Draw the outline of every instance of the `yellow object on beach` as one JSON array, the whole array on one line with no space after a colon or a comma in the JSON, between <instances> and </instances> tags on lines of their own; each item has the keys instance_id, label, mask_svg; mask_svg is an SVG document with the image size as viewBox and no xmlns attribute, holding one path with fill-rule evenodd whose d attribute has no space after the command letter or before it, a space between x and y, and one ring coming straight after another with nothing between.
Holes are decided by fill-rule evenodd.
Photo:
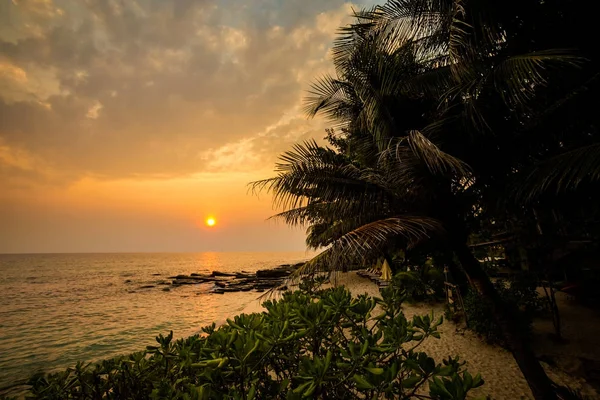
<instances>
[{"instance_id":1,"label":"yellow object on beach","mask_svg":"<svg viewBox=\"0 0 600 400\"><path fill-rule=\"evenodd\" d=\"M377 261L373 269L375 273L381 269L381 260L379 259L377 259Z\"/></svg>"},{"instance_id":2,"label":"yellow object on beach","mask_svg":"<svg viewBox=\"0 0 600 400\"><path fill-rule=\"evenodd\" d=\"M390 281L392 278L392 272L390 267L389 264L385 258L381 267L381 279L386 281Z\"/></svg>"}]
</instances>

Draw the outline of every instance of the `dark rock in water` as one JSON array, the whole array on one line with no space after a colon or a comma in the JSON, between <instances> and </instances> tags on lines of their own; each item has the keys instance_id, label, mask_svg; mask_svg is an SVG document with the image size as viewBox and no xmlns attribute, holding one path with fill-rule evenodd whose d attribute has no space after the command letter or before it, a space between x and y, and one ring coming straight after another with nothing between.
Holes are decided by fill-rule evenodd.
<instances>
[{"instance_id":1,"label":"dark rock in water","mask_svg":"<svg viewBox=\"0 0 600 400\"><path fill-rule=\"evenodd\" d=\"M194 278L200 278L204 279L213 278L214 276L207 274L195 273L191 273L189 277Z\"/></svg>"},{"instance_id":2,"label":"dark rock in water","mask_svg":"<svg viewBox=\"0 0 600 400\"><path fill-rule=\"evenodd\" d=\"M140 289L144 289L153 288L156 286L152 285L143 285L145 286L141 286Z\"/></svg>"},{"instance_id":3,"label":"dark rock in water","mask_svg":"<svg viewBox=\"0 0 600 400\"><path fill-rule=\"evenodd\" d=\"M154 274L151 275L153 276L159 276L162 274L158 273L154 273Z\"/></svg>"},{"instance_id":4,"label":"dark rock in water","mask_svg":"<svg viewBox=\"0 0 600 400\"><path fill-rule=\"evenodd\" d=\"M166 287L168 288L163 288L162 291L166 292L170 291L170 288Z\"/></svg>"},{"instance_id":5,"label":"dark rock in water","mask_svg":"<svg viewBox=\"0 0 600 400\"><path fill-rule=\"evenodd\" d=\"M240 272L231 272L212 271L210 275L198 273L192 273L189 275L182 274L170 277L173 286L189 285L207 283L213 283L215 287L208 292L211 293L221 294L228 292L251 291L263 292L270 289L287 290L286 286L282 286L287 278L294 272L296 268L304 263L296 264L283 264L271 269L258 270L256 273L243 270Z\"/></svg>"},{"instance_id":6,"label":"dark rock in water","mask_svg":"<svg viewBox=\"0 0 600 400\"><path fill-rule=\"evenodd\" d=\"M171 282L174 285L192 285L199 284L203 283L203 281L191 280L175 280Z\"/></svg>"},{"instance_id":7,"label":"dark rock in water","mask_svg":"<svg viewBox=\"0 0 600 400\"><path fill-rule=\"evenodd\" d=\"M218 271L212 271L211 276L214 277L234 277L237 275L234 273L226 273Z\"/></svg>"},{"instance_id":8,"label":"dark rock in water","mask_svg":"<svg viewBox=\"0 0 600 400\"><path fill-rule=\"evenodd\" d=\"M179 275L168 277L170 279L176 279L195 280L203 280L211 277L206 276L196 275L189 275L191 276L179 274L181 275Z\"/></svg>"},{"instance_id":9,"label":"dark rock in water","mask_svg":"<svg viewBox=\"0 0 600 400\"><path fill-rule=\"evenodd\" d=\"M260 289L270 289L278 286L283 282L279 281L274 281L276 282L260 282L255 285L255 288Z\"/></svg>"},{"instance_id":10,"label":"dark rock in water","mask_svg":"<svg viewBox=\"0 0 600 400\"><path fill-rule=\"evenodd\" d=\"M270 270L258 270L255 275L259 278L282 278L286 277L290 275L292 271L284 269L274 269Z\"/></svg>"},{"instance_id":11,"label":"dark rock in water","mask_svg":"<svg viewBox=\"0 0 600 400\"><path fill-rule=\"evenodd\" d=\"M125 283L130 283L133 281L129 279L128 279L123 282Z\"/></svg>"}]
</instances>

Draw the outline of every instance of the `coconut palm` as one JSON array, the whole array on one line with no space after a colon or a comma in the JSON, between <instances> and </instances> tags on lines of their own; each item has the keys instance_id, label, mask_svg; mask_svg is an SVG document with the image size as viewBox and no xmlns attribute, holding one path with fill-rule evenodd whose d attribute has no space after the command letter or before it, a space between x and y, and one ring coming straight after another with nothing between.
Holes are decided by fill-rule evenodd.
<instances>
[{"instance_id":1,"label":"coconut palm","mask_svg":"<svg viewBox=\"0 0 600 400\"><path fill-rule=\"evenodd\" d=\"M336 138L345 146L341 155L308 142L283 156L276 178L256 183L255 188L271 190L284 211L278 216L290 224L309 224L308 244L312 246L330 246L324 256L332 268L339 266L344 257L367 251L381 251L391 242L401 240L407 247L432 237L445 237L446 246L455 253L473 285L494 304L494 314L536 398L555 398L550 382L514 322L514 311L503 302L467 245L468 229L466 219L473 209L494 209L498 196L505 196L516 175L528 171L529 192L546 188L553 182L571 188L582 176L595 180L594 148L559 154L565 165L563 172L540 177L544 168L538 157L547 158L559 135L538 140L549 110L560 108L578 92L579 79L570 79L567 85L554 85L565 70L582 64L582 57L569 50L564 50L546 39L547 23L555 18L557 6L534 1L503 4L501 11L490 1L430 0L395 0L375 9L358 13L356 24L342 29L333 49L336 77L326 76L316 82L306 103L308 115L322 114L330 118L341 137ZM583 153L587 154L589 162L572 161ZM514 148L515 139L526 144L518 149ZM539 19L540 13L550 15L545 19Z\"/></svg>"},{"instance_id":2,"label":"coconut palm","mask_svg":"<svg viewBox=\"0 0 600 400\"><path fill-rule=\"evenodd\" d=\"M252 183L253 190L266 190L274 194L275 205L285 210L273 217L283 219L287 224L308 226L307 245L312 248L329 247L317 261L323 261L327 256L327 268L340 268L349 261L363 258L367 254L381 255L392 241L401 242L402 246L410 247L442 232L441 222L429 214L430 203L427 192L434 182L427 183L427 178L435 178L421 173L427 167L409 146L397 146L396 151L404 155L382 153L373 167L366 167L331 149L320 146L313 140L294 146L293 150L282 155L276 167L277 177ZM423 148L424 144L417 139L418 135L414 134L408 142ZM317 262L307 263L301 273L317 266ZM455 162L457 169L463 166L451 157L447 156L449 163ZM442 164L441 160L432 157L432 162Z\"/></svg>"}]
</instances>

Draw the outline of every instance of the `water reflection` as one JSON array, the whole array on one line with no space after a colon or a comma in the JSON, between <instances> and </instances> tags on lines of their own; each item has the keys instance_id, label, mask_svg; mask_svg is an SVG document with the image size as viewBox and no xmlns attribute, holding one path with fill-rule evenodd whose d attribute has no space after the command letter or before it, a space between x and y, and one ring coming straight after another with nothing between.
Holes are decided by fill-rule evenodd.
<instances>
[{"instance_id":1,"label":"water reflection","mask_svg":"<svg viewBox=\"0 0 600 400\"><path fill-rule=\"evenodd\" d=\"M191 254L102 254L0 255L0 385L1 389L38 371L51 371L73 365L78 361L95 361L142 349L146 345L152 344L156 335L173 330L176 337L184 337L198 332L201 327L235 314L260 295L254 292L229 293L225 295L212 295L207 293L212 284L182 286L163 291L172 275L216 270L227 271L254 270L306 259L306 253L213 253Z\"/></svg>"}]
</instances>

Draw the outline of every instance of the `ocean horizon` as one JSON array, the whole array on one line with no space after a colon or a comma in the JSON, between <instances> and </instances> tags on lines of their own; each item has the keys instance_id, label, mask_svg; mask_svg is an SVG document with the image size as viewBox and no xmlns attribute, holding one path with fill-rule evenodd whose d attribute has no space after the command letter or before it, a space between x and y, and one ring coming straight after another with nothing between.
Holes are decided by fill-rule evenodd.
<instances>
[{"instance_id":1,"label":"ocean horizon","mask_svg":"<svg viewBox=\"0 0 600 400\"><path fill-rule=\"evenodd\" d=\"M311 257L313 253L297 251L293 252L213 252L191 253L159 252L133 253L40 253L0 254L0 347L0 394L17 394L25 380L36 373L57 371L74 365L79 361L94 362L140 350L154 343L155 336L173 331L176 338L186 337L199 332L202 327L237 314L252 302L258 302L259 292L226 293L222 295L209 293L213 284L185 285L176 288L169 285L169 276L196 273L252 271L303 261Z\"/></svg>"}]
</instances>

